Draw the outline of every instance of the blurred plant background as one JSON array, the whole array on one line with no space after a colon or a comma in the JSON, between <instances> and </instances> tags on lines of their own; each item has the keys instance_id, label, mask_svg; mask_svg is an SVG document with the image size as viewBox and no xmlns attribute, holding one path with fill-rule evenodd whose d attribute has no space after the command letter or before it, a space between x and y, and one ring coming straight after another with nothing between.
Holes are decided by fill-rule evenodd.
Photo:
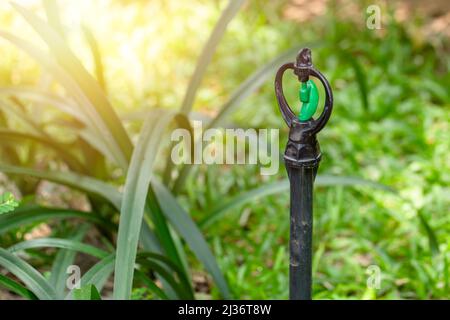
<instances>
[{"instance_id":1,"label":"blurred plant background","mask_svg":"<svg viewBox=\"0 0 450 320\"><path fill-rule=\"evenodd\" d=\"M284 167L274 176L261 176L256 165L168 167L170 127L189 127L189 119L200 119L214 127L281 128L280 148L284 148L287 132L274 98L273 79L278 66L293 59L299 47L312 47L314 64L328 78L334 90L335 106L331 120L319 136L324 154L315 191L314 254L314 299L437 299L449 297L450 221L449 105L450 97L449 51L450 9L448 1L357 1L335 0L226 1L50 0L38 1L22 0L16 8L5 2L0 2L0 187L5 199L21 204L13 212L0 213L0 299L31 298L49 299L66 297L67 266L77 263L81 268L83 290L72 297L94 298L89 285L106 297L144 299L187 298L286 299L288 295L288 192ZM374 31L366 28L367 7L373 3L381 8L382 28ZM381 269L381 288L367 288L368 269L373 264ZM285 92L294 105L299 83L286 76ZM144 218L134 276L133 241L137 241L143 212Z\"/></svg>"}]
</instances>

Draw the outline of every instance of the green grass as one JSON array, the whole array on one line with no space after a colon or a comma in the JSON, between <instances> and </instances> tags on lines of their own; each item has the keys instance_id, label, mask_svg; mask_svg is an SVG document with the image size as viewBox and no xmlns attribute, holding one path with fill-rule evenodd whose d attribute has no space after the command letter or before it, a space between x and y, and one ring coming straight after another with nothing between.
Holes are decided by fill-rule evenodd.
<instances>
[{"instance_id":1,"label":"green grass","mask_svg":"<svg viewBox=\"0 0 450 320\"><path fill-rule=\"evenodd\" d=\"M321 39L321 46L312 52L315 65L331 80L335 96L335 108L331 120L319 137L324 154L319 173L357 176L380 182L398 190L398 196L364 187L348 188L318 187L315 194L314 249L314 298L321 299L436 299L449 297L448 260L450 256L449 237L450 220L448 216L450 167L448 162L449 138L448 130L450 97L447 89L450 83L448 71L449 59L441 47L434 47L428 43L417 43L414 35L405 31L411 26L390 23L384 36L343 21L334 21L330 17L326 24L315 22L307 27L320 32L304 30L298 43ZM286 299L288 278L288 194L264 198L236 209L205 231L213 246L220 265L225 270L235 297L252 299L265 298ZM243 189L251 189L264 183L255 168L243 167L224 170L220 168L203 170L188 184L190 192L186 203L195 203L193 210L200 221L206 212L219 201L227 202L225 195L239 195ZM234 117L238 126L284 127L273 98L273 84L269 83L257 94L242 103ZM269 52L272 46L284 47L286 39L298 39L297 28L288 22L280 22L275 33L278 37L270 41L261 41L267 35L263 30L252 38L251 54L240 56L257 59L260 52ZM367 289L367 268L370 264L379 266L382 274L381 290ZM264 22L266 11L252 14ZM244 31L238 30L233 36L248 38ZM295 101L296 88L291 88L291 101ZM226 69L217 64L213 73ZM204 183L213 179L213 188ZM228 66L233 70L233 64L231 60ZM286 177L282 169L279 176ZM213 177L220 175L218 183ZM231 50L224 46L223 52Z\"/></svg>"}]
</instances>

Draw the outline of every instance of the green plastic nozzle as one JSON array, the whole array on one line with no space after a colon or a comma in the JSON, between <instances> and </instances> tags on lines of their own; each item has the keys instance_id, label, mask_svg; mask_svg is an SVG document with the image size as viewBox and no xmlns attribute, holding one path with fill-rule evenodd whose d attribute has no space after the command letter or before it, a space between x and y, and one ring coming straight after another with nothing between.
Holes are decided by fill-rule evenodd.
<instances>
[{"instance_id":1,"label":"green plastic nozzle","mask_svg":"<svg viewBox=\"0 0 450 320\"><path fill-rule=\"evenodd\" d=\"M302 83L301 87L299 91L299 97L302 104L299 115L299 121L307 121L311 119L317 109L319 97L317 86L315 84L311 79L307 81Z\"/></svg>"}]
</instances>

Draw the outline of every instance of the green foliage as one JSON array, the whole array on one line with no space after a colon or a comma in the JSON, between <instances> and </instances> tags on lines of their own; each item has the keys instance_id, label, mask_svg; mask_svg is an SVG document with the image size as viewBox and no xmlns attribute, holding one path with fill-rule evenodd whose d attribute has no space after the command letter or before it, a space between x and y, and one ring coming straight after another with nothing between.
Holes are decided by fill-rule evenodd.
<instances>
[{"instance_id":1,"label":"green foliage","mask_svg":"<svg viewBox=\"0 0 450 320\"><path fill-rule=\"evenodd\" d=\"M172 118L171 114L169 114L158 119L151 117L144 123L142 132L133 153L129 170L127 176L122 203L118 234L118 245L116 251L116 258L114 297L116 299L130 299L132 289L133 277L133 273L142 221L150 182L152 175L153 164L160 144L162 133Z\"/></svg>"},{"instance_id":2,"label":"green foliage","mask_svg":"<svg viewBox=\"0 0 450 320\"><path fill-rule=\"evenodd\" d=\"M73 291L73 295L75 300L101 300L101 297L98 291L94 285L90 284L91 285L86 285L80 288Z\"/></svg>"},{"instance_id":3,"label":"green foliage","mask_svg":"<svg viewBox=\"0 0 450 320\"><path fill-rule=\"evenodd\" d=\"M1 266L13 274L24 283L29 290L38 298L42 300L49 300L56 299L56 294L53 288L45 278L34 268L26 262L18 257L7 251L1 248L0 249L0 266Z\"/></svg>"},{"instance_id":4,"label":"green foliage","mask_svg":"<svg viewBox=\"0 0 450 320\"><path fill-rule=\"evenodd\" d=\"M149 184L153 169L151 163L157 154L156 147L160 145L162 133L173 116L168 115L167 122L160 122L158 118L153 117L149 123L143 126L141 141L135 149L129 169L128 167L133 147L128 135L105 94L105 86L99 51L92 33L85 29L85 33L97 65L98 84L75 56L63 39L61 31L53 28L61 22L55 15L56 7L46 3L46 8L50 23L46 22L27 9L16 4L12 4L48 46L55 59L51 59L41 49L26 41L6 32L0 32L2 36L33 57L47 69L50 73L69 93L67 100L52 97L53 101L59 100L60 110L75 118L82 125L83 129L71 128L79 141L83 142L85 149L81 149L82 153L75 155L45 132L31 119L25 115L20 114L21 119L32 128L36 128L36 136L17 133L17 138L35 141L53 149L60 159L67 163L73 172L46 171L1 163L2 172L13 174L28 175L49 180L87 192L92 203L121 211L117 244L117 258L95 247L73 240L53 238L38 239L17 243L8 250L14 252L43 247L52 247L89 254L102 260L92 267L81 279L82 286L94 285L99 291L108 279L116 260L116 271L114 297L120 299L129 299L131 293L137 245L139 237L145 248L168 255L177 267L182 286L173 277L173 269L162 266L151 261L146 261L145 265L161 278L163 282L172 288L180 298L193 298L192 288L188 280L186 263L180 255L181 245L175 246L177 236L171 232L157 200L153 198L152 186ZM189 233L182 233L184 239L216 279L224 297L228 297L227 285L206 243L189 216L185 215L183 221L192 225ZM128 173L125 191L123 197L114 186L95 178L99 173L106 172L105 159ZM203 57L211 57L221 35L241 4L233 1L224 13L204 50ZM73 254L64 256L61 254L54 269L52 292L54 286L58 286L58 296L64 293L56 279L61 282L62 267L75 258ZM195 84L200 78L208 63L199 59L199 69L193 79L189 95L193 96L199 83ZM138 272L144 283L161 298L167 298L166 294L149 280L144 273ZM51 94L33 92L33 98L46 100ZM92 171L88 168L92 162L97 162L97 170ZM22 223L30 217L22 214L22 219L10 223ZM148 168L147 174L142 175L141 168ZM144 220L144 209L150 220ZM70 292L69 297L75 297L76 292ZM9 94L13 91L5 89L3 93ZM6 137L13 134L9 131L5 131ZM129 237L135 238L130 246ZM147 225L141 228L142 220ZM24 94L19 89L17 95Z\"/></svg>"},{"instance_id":5,"label":"green foliage","mask_svg":"<svg viewBox=\"0 0 450 320\"><path fill-rule=\"evenodd\" d=\"M36 300L37 298L35 294L31 291L23 286L19 283L3 275L0 275L0 286L4 287L5 289L9 290L26 299L32 300Z\"/></svg>"}]
</instances>

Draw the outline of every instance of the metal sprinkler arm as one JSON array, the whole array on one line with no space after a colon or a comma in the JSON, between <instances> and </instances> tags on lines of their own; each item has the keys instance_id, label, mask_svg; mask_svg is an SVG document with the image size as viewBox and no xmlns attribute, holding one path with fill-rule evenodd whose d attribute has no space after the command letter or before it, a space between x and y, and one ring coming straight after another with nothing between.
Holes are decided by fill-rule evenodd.
<instances>
[{"instance_id":1,"label":"metal sprinkler arm","mask_svg":"<svg viewBox=\"0 0 450 320\"><path fill-rule=\"evenodd\" d=\"M321 157L320 147L316 137L317 133L321 131L328 121L332 112L333 100L331 88L325 77L312 66L311 49L305 48L299 52L295 63L288 63L281 66L276 75L275 82L275 92L282 116L290 130L284 156L286 167L290 182L290 283L290 299L300 299L304 300L311 299L312 281L312 259L313 185ZM283 92L282 81L283 75L288 69L292 69L300 82L302 82L302 88L300 92L300 100L304 103L303 108L306 102L310 102L312 91L307 88L310 76L316 77L323 84L325 91L325 101L323 111L317 120L311 118L317 106L309 106L311 110L302 113L297 117L287 103ZM318 97L314 97L313 101L317 102Z\"/></svg>"}]
</instances>

